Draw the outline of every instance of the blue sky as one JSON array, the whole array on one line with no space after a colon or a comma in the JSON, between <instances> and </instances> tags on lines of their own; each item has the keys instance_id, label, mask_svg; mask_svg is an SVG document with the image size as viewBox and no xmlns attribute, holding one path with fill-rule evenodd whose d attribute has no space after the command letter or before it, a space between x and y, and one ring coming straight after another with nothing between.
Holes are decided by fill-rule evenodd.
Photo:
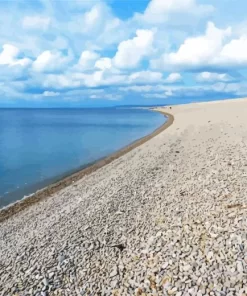
<instances>
[{"instance_id":1,"label":"blue sky","mask_svg":"<svg viewBox=\"0 0 247 296\"><path fill-rule=\"evenodd\" d=\"M131 104L166 104L247 96L246 74L247 62L247 20L246 16L247 2L243 0L236 1L232 0L135 0L75 0L71 1L57 0L28 0L0 1L0 107L26 107L105 106Z\"/></svg>"}]
</instances>

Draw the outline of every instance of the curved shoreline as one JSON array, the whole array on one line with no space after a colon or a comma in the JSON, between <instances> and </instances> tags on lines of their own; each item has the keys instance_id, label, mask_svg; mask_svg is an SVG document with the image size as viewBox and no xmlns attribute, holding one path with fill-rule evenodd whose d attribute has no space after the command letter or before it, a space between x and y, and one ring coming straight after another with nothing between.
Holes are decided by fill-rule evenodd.
<instances>
[{"instance_id":1,"label":"curved shoreline","mask_svg":"<svg viewBox=\"0 0 247 296\"><path fill-rule=\"evenodd\" d=\"M77 181L81 179L85 176L90 174L110 163L136 148L145 143L172 125L174 121L174 117L172 114L158 110L154 111L163 114L168 119L165 123L150 134L139 139L135 141L123 148L98 161L91 165L60 180L47 186L28 196L11 204L0 210L0 223L6 220L15 214L19 213L26 208L36 203L67 187Z\"/></svg>"}]
</instances>

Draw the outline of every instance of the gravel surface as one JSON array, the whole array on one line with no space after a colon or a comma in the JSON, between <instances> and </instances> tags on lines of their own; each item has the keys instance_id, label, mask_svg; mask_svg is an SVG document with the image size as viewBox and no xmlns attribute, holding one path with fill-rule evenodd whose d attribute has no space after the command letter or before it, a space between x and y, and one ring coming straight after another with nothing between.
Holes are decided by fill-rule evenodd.
<instances>
[{"instance_id":1,"label":"gravel surface","mask_svg":"<svg viewBox=\"0 0 247 296\"><path fill-rule=\"evenodd\" d=\"M48 198L24 210L0 224L0 295L113 295L117 296L134 295L247 295L247 121L247 99L178 106L163 110L174 114L175 120L173 125L146 143L88 176Z\"/></svg>"}]
</instances>

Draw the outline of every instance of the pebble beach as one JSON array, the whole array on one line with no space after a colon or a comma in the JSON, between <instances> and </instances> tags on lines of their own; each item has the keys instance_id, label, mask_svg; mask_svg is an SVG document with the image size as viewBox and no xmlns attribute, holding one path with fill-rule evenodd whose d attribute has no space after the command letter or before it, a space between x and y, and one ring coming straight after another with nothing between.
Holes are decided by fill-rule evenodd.
<instances>
[{"instance_id":1,"label":"pebble beach","mask_svg":"<svg viewBox=\"0 0 247 296\"><path fill-rule=\"evenodd\" d=\"M0 295L33 295L38 296L61 295L108 295L121 296L174 295L178 296L201 295L247 295L247 118L247 99L236 99L203 103L197 103L160 108L155 111L170 113L174 120L171 125L141 145L66 187L10 216L0 222Z\"/></svg>"}]
</instances>

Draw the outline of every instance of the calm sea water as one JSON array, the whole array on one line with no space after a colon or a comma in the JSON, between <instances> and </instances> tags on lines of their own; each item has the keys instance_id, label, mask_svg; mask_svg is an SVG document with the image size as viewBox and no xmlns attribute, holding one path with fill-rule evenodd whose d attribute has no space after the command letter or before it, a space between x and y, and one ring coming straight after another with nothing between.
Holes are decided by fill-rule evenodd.
<instances>
[{"instance_id":1,"label":"calm sea water","mask_svg":"<svg viewBox=\"0 0 247 296\"><path fill-rule=\"evenodd\" d=\"M24 194L29 194L71 171L95 161L112 153L132 142L150 133L164 123L165 119L163 115L146 110L136 109L108 108L110 109L0 109L0 207L12 202L23 197Z\"/></svg>"}]
</instances>

